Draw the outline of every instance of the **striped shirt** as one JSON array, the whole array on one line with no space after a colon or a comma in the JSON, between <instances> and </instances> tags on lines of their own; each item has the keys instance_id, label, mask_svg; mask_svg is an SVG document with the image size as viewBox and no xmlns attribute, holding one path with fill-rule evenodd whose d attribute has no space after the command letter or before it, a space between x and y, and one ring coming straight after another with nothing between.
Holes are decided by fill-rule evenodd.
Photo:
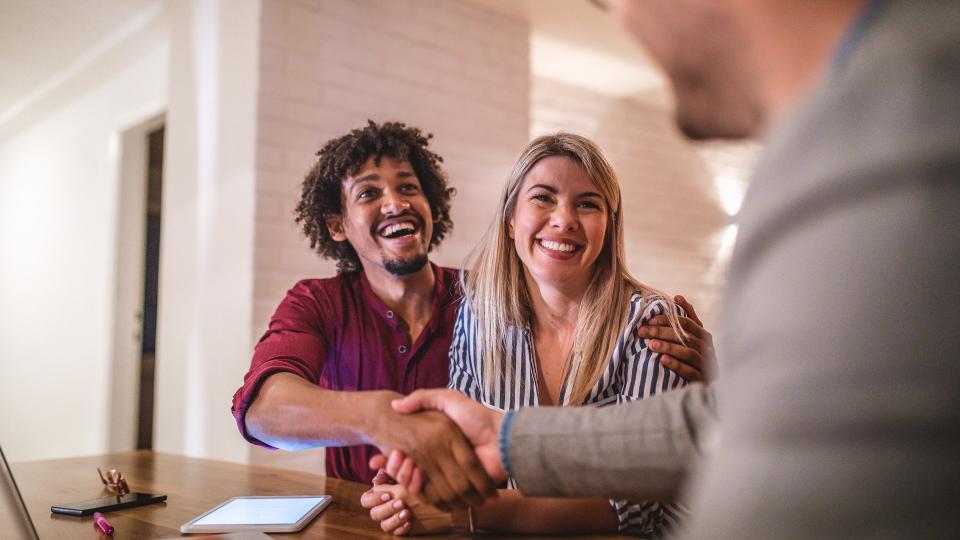
<instances>
[{"instance_id":1,"label":"striped shirt","mask_svg":"<svg viewBox=\"0 0 960 540\"><path fill-rule=\"evenodd\" d=\"M511 327L504 332L505 363L502 367L502 379L492 386L488 382L489 375L482 359L479 342L476 337L479 330L476 320L464 300L457 316L450 353L450 387L490 407L503 411L539 405L535 356L530 330ZM686 385L684 379L660 365L659 354L649 349L645 340L636 336L636 329L653 316L665 313L667 305L658 298L646 303L638 291L631 296L627 325L621 333L605 371L581 405L607 406L640 399ZM610 500L619 520L619 531L654 538L662 537L687 512L681 506L650 501ZM562 385L559 403L567 407L575 378L568 373ZM508 487L517 488L511 477Z\"/></svg>"}]
</instances>

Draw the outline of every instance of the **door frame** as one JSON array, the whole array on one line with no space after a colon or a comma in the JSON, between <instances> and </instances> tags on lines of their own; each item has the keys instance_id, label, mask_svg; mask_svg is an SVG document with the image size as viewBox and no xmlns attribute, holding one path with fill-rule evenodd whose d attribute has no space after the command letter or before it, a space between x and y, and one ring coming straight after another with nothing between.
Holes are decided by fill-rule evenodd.
<instances>
[{"instance_id":1,"label":"door frame","mask_svg":"<svg viewBox=\"0 0 960 540\"><path fill-rule=\"evenodd\" d=\"M112 452L136 449L138 428L140 383L142 317L145 274L146 215L148 173L148 134L166 124L166 114L161 111L143 115L140 120L129 123L115 133L118 167L118 190L116 224L116 256L112 354L110 376L108 450Z\"/></svg>"}]
</instances>

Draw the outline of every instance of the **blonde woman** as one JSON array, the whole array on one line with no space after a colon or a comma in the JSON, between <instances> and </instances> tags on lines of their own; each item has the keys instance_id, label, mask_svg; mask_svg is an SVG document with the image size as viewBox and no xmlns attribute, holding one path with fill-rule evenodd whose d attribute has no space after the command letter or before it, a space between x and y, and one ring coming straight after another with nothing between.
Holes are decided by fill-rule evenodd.
<instances>
[{"instance_id":1,"label":"blonde woman","mask_svg":"<svg viewBox=\"0 0 960 540\"><path fill-rule=\"evenodd\" d=\"M530 406L612 405L642 398L686 384L681 377L661 366L660 359L637 334L637 328L654 316L667 316L674 331L679 332L678 308L669 297L633 279L625 265L621 192L614 170L595 143L578 135L562 133L535 138L523 151L510 176L495 219L461 277L465 297L456 322L450 356L450 387L489 406L504 410ZM561 533L618 531L655 537L660 535L683 515L681 507L648 501L525 498L516 490L501 490L497 498L471 510L469 516L448 514L408 497L401 486L380 484L373 488L385 501L370 512L386 531L396 534L446 532L459 527L523 533Z\"/></svg>"}]
</instances>

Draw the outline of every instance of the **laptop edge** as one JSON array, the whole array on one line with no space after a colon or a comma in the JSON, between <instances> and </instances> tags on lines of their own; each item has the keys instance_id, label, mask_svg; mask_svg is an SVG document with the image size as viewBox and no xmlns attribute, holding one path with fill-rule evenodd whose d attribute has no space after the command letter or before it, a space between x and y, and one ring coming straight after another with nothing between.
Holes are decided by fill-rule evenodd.
<instances>
[{"instance_id":1,"label":"laptop edge","mask_svg":"<svg viewBox=\"0 0 960 540\"><path fill-rule=\"evenodd\" d=\"M0 448L0 474L3 478L0 484L0 513L0 522L4 523L4 530L0 530L0 535L7 539L9 534L13 534L12 538L24 538L34 540L38 540L38 535L22 497L1 447Z\"/></svg>"}]
</instances>

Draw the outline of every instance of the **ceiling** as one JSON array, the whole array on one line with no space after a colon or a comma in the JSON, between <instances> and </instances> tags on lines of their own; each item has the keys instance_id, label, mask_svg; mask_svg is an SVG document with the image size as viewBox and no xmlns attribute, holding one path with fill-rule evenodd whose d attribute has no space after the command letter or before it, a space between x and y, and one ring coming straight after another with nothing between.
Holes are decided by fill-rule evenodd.
<instances>
[{"instance_id":1,"label":"ceiling","mask_svg":"<svg viewBox=\"0 0 960 540\"><path fill-rule=\"evenodd\" d=\"M160 0L100 0L85 2L70 0L1 0L0 5L0 117L60 73L80 60L86 52L93 48L106 37L142 12L157 5Z\"/></svg>"},{"instance_id":2,"label":"ceiling","mask_svg":"<svg viewBox=\"0 0 960 540\"><path fill-rule=\"evenodd\" d=\"M73 0L1 0L0 5L0 124L46 87L79 63L113 34L147 11L157 9L163 0L100 0L84 2ZM662 84L662 78L638 47L618 28L610 13L599 8L588 0L467 0L474 3L528 22L531 28L531 62L534 73L614 94L628 94Z\"/></svg>"},{"instance_id":3,"label":"ceiling","mask_svg":"<svg viewBox=\"0 0 960 540\"><path fill-rule=\"evenodd\" d=\"M590 0L468 0L471 2L528 22L534 34L557 39L626 61L649 65L648 58L629 36L621 30L610 10L600 8Z\"/></svg>"},{"instance_id":4,"label":"ceiling","mask_svg":"<svg viewBox=\"0 0 960 540\"><path fill-rule=\"evenodd\" d=\"M654 89L666 89L666 81L659 69L650 58L621 28L610 11L602 9L590 0L468 0L474 3L527 22L531 29L531 67L535 74L590 88L602 93L617 95L629 95Z\"/></svg>"}]
</instances>

